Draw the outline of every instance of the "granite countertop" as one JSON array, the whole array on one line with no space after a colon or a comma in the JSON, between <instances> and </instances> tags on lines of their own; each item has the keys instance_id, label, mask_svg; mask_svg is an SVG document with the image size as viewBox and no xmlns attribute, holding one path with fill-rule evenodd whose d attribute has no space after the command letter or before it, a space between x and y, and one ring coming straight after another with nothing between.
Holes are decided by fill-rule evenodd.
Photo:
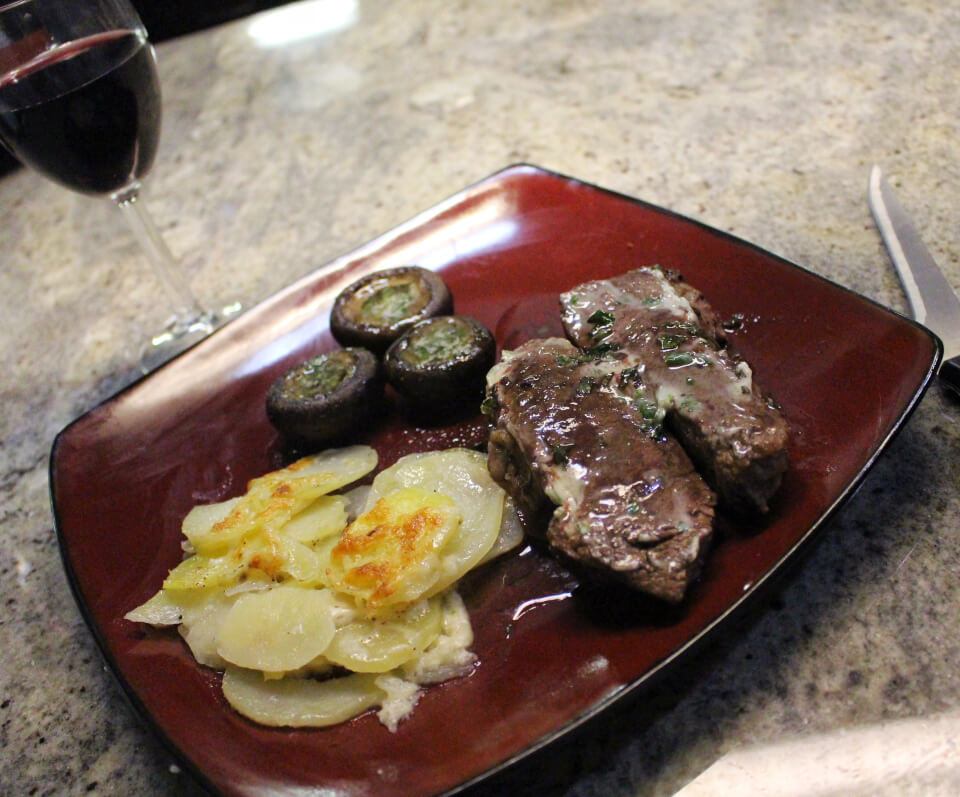
<instances>
[{"instance_id":1,"label":"granite countertop","mask_svg":"<svg viewBox=\"0 0 960 797\"><path fill-rule=\"evenodd\" d=\"M960 8L946 2L772 3L757 0L451 3L440 0L320 0L331 27L323 34L273 47L258 45L246 19L162 44L158 51L165 103L161 151L144 196L203 300L238 299L248 306L509 163L527 161L664 206L755 242L900 312L906 301L864 203L868 170L875 161L885 167L952 285L960 286ZM587 795L671 794L717 763L705 777L738 777L737 793L811 793L837 772L836 752L851 750L844 776L858 775L861 793L956 793L960 788L960 406L935 387L818 544L775 593L636 704L609 713L573 742L559 742L485 792ZM184 794L194 788L127 708L74 604L60 561L49 504L46 468L57 430L136 377L138 343L165 318L165 307L115 209L20 171L0 179L0 363L0 606L0 794ZM698 782L689 793L717 793L718 788ZM797 764L820 761L800 777ZM772 790L784 776L792 789Z\"/></svg>"}]
</instances>

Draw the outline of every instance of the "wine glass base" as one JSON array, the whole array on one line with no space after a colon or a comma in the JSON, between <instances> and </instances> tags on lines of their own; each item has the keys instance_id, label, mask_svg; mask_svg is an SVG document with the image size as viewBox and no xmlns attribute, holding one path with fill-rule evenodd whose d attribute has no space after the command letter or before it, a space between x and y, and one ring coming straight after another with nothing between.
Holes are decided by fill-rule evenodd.
<instances>
[{"instance_id":1,"label":"wine glass base","mask_svg":"<svg viewBox=\"0 0 960 797\"><path fill-rule=\"evenodd\" d=\"M140 368L142 373L148 374L205 338L215 330L226 323L243 309L240 303L233 303L216 312L209 312L185 318L181 315L176 315L169 319L161 331L152 337L142 348L140 354Z\"/></svg>"}]
</instances>

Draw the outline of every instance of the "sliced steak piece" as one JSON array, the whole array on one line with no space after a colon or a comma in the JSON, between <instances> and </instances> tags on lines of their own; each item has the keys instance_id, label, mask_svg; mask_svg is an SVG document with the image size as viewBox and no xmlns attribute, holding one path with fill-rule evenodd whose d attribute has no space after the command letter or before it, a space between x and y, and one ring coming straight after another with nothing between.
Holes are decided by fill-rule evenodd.
<instances>
[{"instance_id":1,"label":"sliced steak piece","mask_svg":"<svg viewBox=\"0 0 960 797\"><path fill-rule=\"evenodd\" d=\"M711 537L715 497L679 444L664 432L650 398L644 398L642 386L631 383L619 360L587 357L564 339L534 339L507 353L489 373L486 410L495 420L488 451L490 473L519 501L532 510L546 497L557 506L547 527L547 540L553 549L589 567L600 569L641 591L670 602L681 600L689 584L698 574ZM628 388L636 398L627 398Z\"/></svg>"},{"instance_id":2,"label":"sliced steak piece","mask_svg":"<svg viewBox=\"0 0 960 797\"><path fill-rule=\"evenodd\" d=\"M615 331L622 334L627 323L634 323L641 328L679 322L694 325L702 329L705 335L722 344L726 341L723 325L719 317L700 291L687 283L678 272L655 266L634 270L610 279L585 282L561 296L564 324L568 334L578 346L589 350L610 337L603 338L603 324L587 321L594 313L609 314L618 319Z\"/></svg>"},{"instance_id":3,"label":"sliced steak piece","mask_svg":"<svg viewBox=\"0 0 960 797\"><path fill-rule=\"evenodd\" d=\"M658 407L666 413L668 427L675 433L726 506L737 510L765 512L787 466L788 429L784 418L753 381L749 364L732 356L721 344L723 331L716 315L697 290L657 267L635 270L611 279L586 282L561 296L562 319L568 336L585 350L610 349L622 356L625 365L637 368L638 378L649 392L654 390Z\"/></svg>"}]
</instances>

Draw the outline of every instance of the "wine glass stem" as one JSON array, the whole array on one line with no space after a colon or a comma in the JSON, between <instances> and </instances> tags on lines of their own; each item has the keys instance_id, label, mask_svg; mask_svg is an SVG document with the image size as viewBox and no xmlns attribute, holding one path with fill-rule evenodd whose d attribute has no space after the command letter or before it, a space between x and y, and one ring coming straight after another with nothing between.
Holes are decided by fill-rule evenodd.
<instances>
[{"instance_id":1,"label":"wine glass stem","mask_svg":"<svg viewBox=\"0 0 960 797\"><path fill-rule=\"evenodd\" d=\"M178 262L168 247L144 205L139 200L139 189L135 187L118 193L112 197L126 219L139 243L144 251L172 304L177 322L185 325L209 315L202 306L188 285Z\"/></svg>"}]
</instances>

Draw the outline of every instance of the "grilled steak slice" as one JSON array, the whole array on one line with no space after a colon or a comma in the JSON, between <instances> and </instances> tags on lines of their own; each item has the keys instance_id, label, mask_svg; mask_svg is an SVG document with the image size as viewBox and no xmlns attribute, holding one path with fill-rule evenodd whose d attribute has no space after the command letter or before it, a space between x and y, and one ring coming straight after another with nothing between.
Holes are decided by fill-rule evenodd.
<instances>
[{"instance_id":1,"label":"grilled steak slice","mask_svg":"<svg viewBox=\"0 0 960 797\"><path fill-rule=\"evenodd\" d=\"M561 295L561 304L564 314L564 324L571 339L579 346L589 350L608 338L602 338L602 331L594 331L603 324L585 323L586 319L598 310L616 315L620 311L616 332L622 333L625 325L631 323L643 328L671 323L683 323L695 325L708 337L722 344L727 340L721 320L700 291L687 283L678 272L654 266L634 270L607 280L597 280L584 283Z\"/></svg>"},{"instance_id":2,"label":"grilled steak slice","mask_svg":"<svg viewBox=\"0 0 960 797\"><path fill-rule=\"evenodd\" d=\"M689 584L698 574L711 537L715 497L678 443L664 432L651 400L644 397L642 387L631 383L619 360L586 357L565 339L532 339L504 357L489 373L487 411L495 417L488 456L491 473L516 499L532 509L546 497L557 506L547 527L547 539L552 549L590 567L600 569L639 590L672 603L681 600ZM627 388L636 396L628 399Z\"/></svg>"},{"instance_id":3,"label":"grilled steak slice","mask_svg":"<svg viewBox=\"0 0 960 797\"><path fill-rule=\"evenodd\" d=\"M788 429L784 419L753 381L750 366L722 347L723 331L715 313L697 291L674 275L655 267L635 270L611 279L586 282L561 296L562 319L568 335L579 347L589 350L599 347L616 350L626 365L635 367L644 386L655 391L657 405L666 412L668 427L674 432L726 506L737 510L765 512L787 466Z\"/></svg>"}]
</instances>

